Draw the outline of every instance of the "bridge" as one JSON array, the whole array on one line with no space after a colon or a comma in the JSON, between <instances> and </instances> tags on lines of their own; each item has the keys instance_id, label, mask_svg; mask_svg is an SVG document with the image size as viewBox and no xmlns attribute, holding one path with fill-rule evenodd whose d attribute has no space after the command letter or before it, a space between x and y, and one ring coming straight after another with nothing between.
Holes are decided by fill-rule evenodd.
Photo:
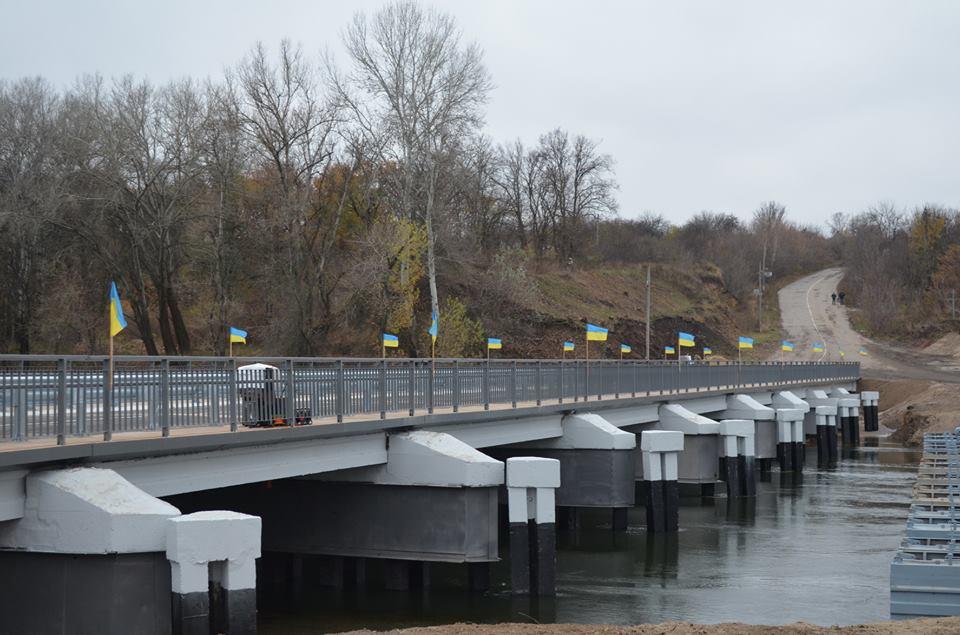
<instances>
[{"instance_id":1,"label":"bridge","mask_svg":"<svg viewBox=\"0 0 960 635\"><path fill-rule=\"evenodd\" d=\"M859 374L858 363L685 363L597 360L483 360L117 357L114 362L98 357L1 356L0 361L0 563L1 582L72 591L34 600L7 593L0 606L13 631L126 630L141 632L255 632L257 582L296 588L307 557L331 585L363 585L374 570L391 589L430 584L429 563L461 563L473 589L489 585L489 564L509 552L511 589L518 594L549 595L554 592L555 523L575 523L578 508L609 508L612 531L626 529L627 508L643 503L648 532L675 531L680 494L707 495L722 481L730 498L754 496L756 472L778 468L785 476L803 470L807 437L815 438L820 463L838 461L837 446L858 444L862 410L865 430L876 429L876 393L853 394ZM499 544L499 525L507 525L508 549Z\"/></svg>"}]
</instances>

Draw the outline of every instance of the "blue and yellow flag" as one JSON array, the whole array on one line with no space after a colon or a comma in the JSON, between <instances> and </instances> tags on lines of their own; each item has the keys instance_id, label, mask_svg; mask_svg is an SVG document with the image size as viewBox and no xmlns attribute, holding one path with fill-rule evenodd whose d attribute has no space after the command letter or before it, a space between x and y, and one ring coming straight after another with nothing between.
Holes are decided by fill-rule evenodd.
<instances>
[{"instance_id":1,"label":"blue and yellow flag","mask_svg":"<svg viewBox=\"0 0 960 635\"><path fill-rule=\"evenodd\" d=\"M741 349L752 349L754 342L752 338L749 338L741 336L739 337L738 348Z\"/></svg>"},{"instance_id":2,"label":"blue and yellow flag","mask_svg":"<svg viewBox=\"0 0 960 635\"><path fill-rule=\"evenodd\" d=\"M127 325L123 312L118 292L116 287L115 282L111 281L109 306L110 326L109 332L111 337L115 336L123 330Z\"/></svg>"},{"instance_id":3,"label":"blue and yellow flag","mask_svg":"<svg viewBox=\"0 0 960 635\"><path fill-rule=\"evenodd\" d=\"M864 347L860 347L859 350L859 354L862 356L867 356L868 353Z\"/></svg>"},{"instance_id":4,"label":"blue and yellow flag","mask_svg":"<svg viewBox=\"0 0 960 635\"><path fill-rule=\"evenodd\" d=\"M824 347L823 343L814 343L812 348L813 352L822 352L824 351Z\"/></svg>"},{"instance_id":5,"label":"blue and yellow flag","mask_svg":"<svg viewBox=\"0 0 960 635\"><path fill-rule=\"evenodd\" d=\"M587 323L586 328L586 339L589 341L607 341L608 329Z\"/></svg>"},{"instance_id":6,"label":"blue and yellow flag","mask_svg":"<svg viewBox=\"0 0 960 635\"><path fill-rule=\"evenodd\" d=\"M695 346L695 336L691 334L683 332L678 333L679 346L684 347L691 347Z\"/></svg>"},{"instance_id":7,"label":"blue and yellow flag","mask_svg":"<svg viewBox=\"0 0 960 635\"><path fill-rule=\"evenodd\" d=\"M845 352L841 350L840 349L839 354L841 358L845 358Z\"/></svg>"},{"instance_id":8,"label":"blue and yellow flag","mask_svg":"<svg viewBox=\"0 0 960 635\"><path fill-rule=\"evenodd\" d=\"M665 354L674 354L676 349L672 346L665 346L664 350Z\"/></svg>"},{"instance_id":9,"label":"blue and yellow flag","mask_svg":"<svg viewBox=\"0 0 960 635\"><path fill-rule=\"evenodd\" d=\"M382 333L382 343L383 347L396 348L399 346L398 336L388 333Z\"/></svg>"},{"instance_id":10,"label":"blue and yellow flag","mask_svg":"<svg viewBox=\"0 0 960 635\"><path fill-rule=\"evenodd\" d=\"M437 339L438 335L438 328L439 320L438 313L434 311L432 314L432 318L431 325L428 330L428 332L431 337L433 342L435 343Z\"/></svg>"},{"instance_id":11,"label":"blue and yellow flag","mask_svg":"<svg viewBox=\"0 0 960 635\"><path fill-rule=\"evenodd\" d=\"M487 343L487 348L493 350L502 349L502 343L501 339L495 338L488 338Z\"/></svg>"},{"instance_id":12,"label":"blue and yellow flag","mask_svg":"<svg viewBox=\"0 0 960 635\"><path fill-rule=\"evenodd\" d=\"M712 354L712 349L709 347L704 346L703 350L703 354L704 356L708 356Z\"/></svg>"},{"instance_id":13,"label":"blue and yellow flag","mask_svg":"<svg viewBox=\"0 0 960 635\"><path fill-rule=\"evenodd\" d=\"M233 327L229 327L229 342L234 343L246 343L247 332L243 330Z\"/></svg>"},{"instance_id":14,"label":"blue and yellow flag","mask_svg":"<svg viewBox=\"0 0 960 635\"><path fill-rule=\"evenodd\" d=\"M631 353L632 349L630 345L625 344L621 343L620 346L620 352L628 354Z\"/></svg>"},{"instance_id":15,"label":"blue and yellow flag","mask_svg":"<svg viewBox=\"0 0 960 635\"><path fill-rule=\"evenodd\" d=\"M575 346L574 342L570 341L565 341L563 344L563 351L566 352L570 352L575 350Z\"/></svg>"},{"instance_id":16,"label":"blue and yellow flag","mask_svg":"<svg viewBox=\"0 0 960 635\"><path fill-rule=\"evenodd\" d=\"M781 344L781 351L792 352L794 351L794 345L791 341L783 340Z\"/></svg>"}]
</instances>

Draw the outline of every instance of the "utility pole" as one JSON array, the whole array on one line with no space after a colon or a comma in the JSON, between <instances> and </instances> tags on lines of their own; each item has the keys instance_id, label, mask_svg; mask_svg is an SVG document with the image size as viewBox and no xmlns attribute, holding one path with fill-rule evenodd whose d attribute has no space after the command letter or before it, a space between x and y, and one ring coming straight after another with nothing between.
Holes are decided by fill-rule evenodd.
<instances>
[{"instance_id":1,"label":"utility pole","mask_svg":"<svg viewBox=\"0 0 960 635\"><path fill-rule=\"evenodd\" d=\"M758 297L758 328L761 332L763 329L763 316L762 312L763 302L763 296L766 278L771 276L772 272L765 270L766 245L763 246L762 258L758 272L758 286L756 290L756 293Z\"/></svg>"},{"instance_id":2,"label":"utility pole","mask_svg":"<svg viewBox=\"0 0 960 635\"><path fill-rule=\"evenodd\" d=\"M650 361L650 356L651 310L651 265L648 264L646 278L646 330L646 360Z\"/></svg>"}]
</instances>

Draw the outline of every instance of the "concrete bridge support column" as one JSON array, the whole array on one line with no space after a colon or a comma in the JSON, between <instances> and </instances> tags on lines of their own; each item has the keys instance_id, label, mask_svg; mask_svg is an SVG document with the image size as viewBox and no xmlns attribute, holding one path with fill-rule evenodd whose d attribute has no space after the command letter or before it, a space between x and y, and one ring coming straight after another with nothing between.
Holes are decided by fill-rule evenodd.
<instances>
[{"instance_id":1,"label":"concrete bridge support column","mask_svg":"<svg viewBox=\"0 0 960 635\"><path fill-rule=\"evenodd\" d=\"M678 465L679 481L685 489L698 492L701 496L705 495L712 496L718 476L718 468L720 452L719 443L720 439L718 422L691 411L679 404L667 404L659 407L657 428L661 430L678 431L684 434L684 449L678 457Z\"/></svg>"},{"instance_id":2,"label":"concrete bridge support column","mask_svg":"<svg viewBox=\"0 0 960 635\"><path fill-rule=\"evenodd\" d=\"M839 423L844 447L849 448L857 447L859 444L859 406L860 400L856 397L846 397L838 399L838 414L840 419Z\"/></svg>"},{"instance_id":3,"label":"concrete bridge support column","mask_svg":"<svg viewBox=\"0 0 960 635\"><path fill-rule=\"evenodd\" d=\"M877 432L879 428L878 408L879 402L879 392L875 391L864 391L860 392L864 423L864 430L868 432Z\"/></svg>"},{"instance_id":4,"label":"concrete bridge support column","mask_svg":"<svg viewBox=\"0 0 960 635\"><path fill-rule=\"evenodd\" d=\"M642 431L641 438L643 480L642 485L646 501L646 518L647 530L654 533L676 531L678 527L679 499L678 466L678 456L684 446L684 436L682 432L672 431Z\"/></svg>"},{"instance_id":5,"label":"concrete bridge support column","mask_svg":"<svg viewBox=\"0 0 960 635\"><path fill-rule=\"evenodd\" d=\"M755 462L759 464L761 471L769 471L771 462L778 457L777 446L778 442L776 418L776 412L773 408L763 405L751 396L743 394L727 395L727 409L714 416L722 420L749 420L753 423L754 433L753 438Z\"/></svg>"},{"instance_id":6,"label":"concrete bridge support column","mask_svg":"<svg viewBox=\"0 0 960 635\"><path fill-rule=\"evenodd\" d=\"M206 511L169 519L166 530L166 552L171 564L172 618L172 633L187 635L206 635L211 632L243 635L256 633L256 559L260 557L260 518L228 511Z\"/></svg>"},{"instance_id":7,"label":"concrete bridge support column","mask_svg":"<svg viewBox=\"0 0 960 635\"><path fill-rule=\"evenodd\" d=\"M781 472L802 471L804 462L804 447L805 439L803 431L804 412L799 409L783 408L777 410L778 440L777 453Z\"/></svg>"},{"instance_id":8,"label":"concrete bridge support column","mask_svg":"<svg viewBox=\"0 0 960 635\"><path fill-rule=\"evenodd\" d=\"M556 546L555 491L560 485L560 464L558 460L535 457L517 457L506 460L506 485L508 506L512 593L516 595L553 596L556 592Z\"/></svg>"},{"instance_id":9,"label":"concrete bridge support column","mask_svg":"<svg viewBox=\"0 0 960 635\"><path fill-rule=\"evenodd\" d=\"M754 428L753 422L749 420L724 420L720 422L721 446L723 454L721 458L721 471L725 476L728 498L756 496Z\"/></svg>"},{"instance_id":10,"label":"concrete bridge support column","mask_svg":"<svg viewBox=\"0 0 960 635\"><path fill-rule=\"evenodd\" d=\"M836 406L817 406L815 407L818 465L827 465L837 460Z\"/></svg>"}]
</instances>

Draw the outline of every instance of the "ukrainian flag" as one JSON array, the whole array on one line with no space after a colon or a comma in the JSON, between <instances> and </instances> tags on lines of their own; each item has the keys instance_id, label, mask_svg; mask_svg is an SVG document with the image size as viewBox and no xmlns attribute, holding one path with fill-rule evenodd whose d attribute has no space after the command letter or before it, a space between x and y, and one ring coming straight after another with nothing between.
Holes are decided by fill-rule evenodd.
<instances>
[{"instance_id":1,"label":"ukrainian flag","mask_svg":"<svg viewBox=\"0 0 960 635\"><path fill-rule=\"evenodd\" d=\"M679 332L678 335L679 342L679 346L684 347L691 347L695 346L695 339L694 335L682 332Z\"/></svg>"},{"instance_id":2,"label":"ukrainian flag","mask_svg":"<svg viewBox=\"0 0 960 635\"><path fill-rule=\"evenodd\" d=\"M399 345L398 336L392 334L386 333L382 333L382 344L384 347L397 348Z\"/></svg>"},{"instance_id":3,"label":"ukrainian flag","mask_svg":"<svg viewBox=\"0 0 960 635\"><path fill-rule=\"evenodd\" d=\"M632 349L630 345L624 344L620 344L620 352L623 353L631 353Z\"/></svg>"},{"instance_id":4,"label":"ukrainian flag","mask_svg":"<svg viewBox=\"0 0 960 635\"><path fill-rule=\"evenodd\" d=\"M784 351L789 352L793 352L794 350L794 344L791 342L784 340L783 340L781 344L781 350Z\"/></svg>"},{"instance_id":5,"label":"ukrainian flag","mask_svg":"<svg viewBox=\"0 0 960 635\"><path fill-rule=\"evenodd\" d=\"M839 354L841 358L845 358L845 352L841 350L840 349Z\"/></svg>"},{"instance_id":6,"label":"ukrainian flag","mask_svg":"<svg viewBox=\"0 0 960 635\"><path fill-rule=\"evenodd\" d=\"M233 327L229 327L229 342L234 343L246 343L247 332L243 330Z\"/></svg>"},{"instance_id":7,"label":"ukrainian flag","mask_svg":"<svg viewBox=\"0 0 960 635\"><path fill-rule=\"evenodd\" d=\"M434 311L432 314L432 320L431 325L428 330L428 332L431 337L433 342L435 342L438 336L438 326L439 320L437 312Z\"/></svg>"},{"instance_id":8,"label":"ukrainian flag","mask_svg":"<svg viewBox=\"0 0 960 635\"><path fill-rule=\"evenodd\" d=\"M674 354L676 349L672 346L666 346L664 350L665 354Z\"/></svg>"},{"instance_id":9,"label":"ukrainian flag","mask_svg":"<svg viewBox=\"0 0 960 635\"><path fill-rule=\"evenodd\" d=\"M502 349L502 343L501 339L495 338L488 338L487 343L487 348L493 350Z\"/></svg>"},{"instance_id":10,"label":"ukrainian flag","mask_svg":"<svg viewBox=\"0 0 960 635\"><path fill-rule=\"evenodd\" d=\"M739 336L738 349L752 349L754 341L750 338Z\"/></svg>"},{"instance_id":11,"label":"ukrainian flag","mask_svg":"<svg viewBox=\"0 0 960 635\"><path fill-rule=\"evenodd\" d=\"M586 328L586 339L589 341L607 341L608 329L587 323Z\"/></svg>"},{"instance_id":12,"label":"ukrainian flag","mask_svg":"<svg viewBox=\"0 0 960 635\"><path fill-rule=\"evenodd\" d=\"M812 348L813 352L823 352L824 350L824 345L821 343L815 343Z\"/></svg>"},{"instance_id":13,"label":"ukrainian flag","mask_svg":"<svg viewBox=\"0 0 960 635\"><path fill-rule=\"evenodd\" d=\"M110 326L109 332L111 337L115 336L123 330L127 325L123 312L118 292L116 287L115 282L111 281L109 306Z\"/></svg>"},{"instance_id":14,"label":"ukrainian flag","mask_svg":"<svg viewBox=\"0 0 960 635\"><path fill-rule=\"evenodd\" d=\"M711 355L712 353L712 349L708 347L704 347L703 350L703 355L706 356Z\"/></svg>"},{"instance_id":15,"label":"ukrainian flag","mask_svg":"<svg viewBox=\"0 0 960 635\"><path fill-rule=\"evenodd\" d=\"M563 351L566 352L570 352L575 350L575 346L574 342L569 341L565 341L563 344Z\"/></svg>"},{"instance_id":16,"label":"ukrainian flag","mask_svg":"<svg viewBox=\"0 0 960 635\"><path fill-rule=\"evenodd\" d=\"M867 352L865 348L860 346L859 353L862 356L867 356Z\"/></svg>"}]
</instances>

